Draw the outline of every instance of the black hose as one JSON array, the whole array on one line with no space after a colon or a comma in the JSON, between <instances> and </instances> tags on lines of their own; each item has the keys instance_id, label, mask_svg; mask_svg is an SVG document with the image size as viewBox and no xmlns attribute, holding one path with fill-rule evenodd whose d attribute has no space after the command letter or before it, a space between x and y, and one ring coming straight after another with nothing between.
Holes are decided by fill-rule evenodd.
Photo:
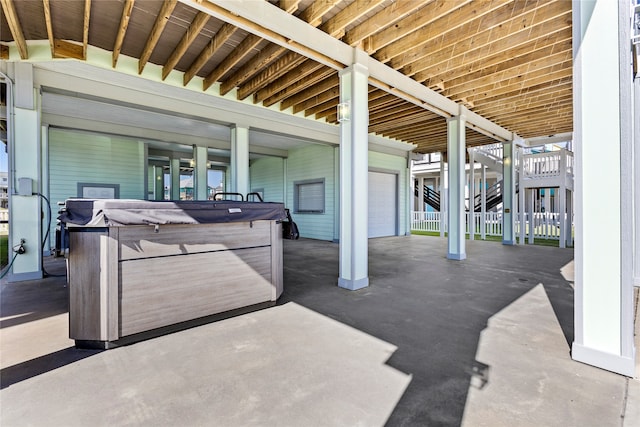
<instances>
[{"instance_id":1,"label":"black hose","mask_svg":"<svg viewBox=\"0 0 640 427\"><path fill-rule=\"evenodd\" d=\"M39 196L46 202L47 206L48 217L46 232L43 238L41 247L42 251L42 257L41 261L43 274L46 277L65 277L67 274L52 274L47 272L44 267L44 250L48 236L49 236L52 219L51 208L50 202L47 197L40 193L34 193Z\"/></svg>"},{"instance_id":2,"label":"black hose","mask_svg":"<svg viewBox=\"0 0 640 427\"><path fill-rule=\"evenodd\" d=\"M17 258L18 252L15 252L13 257L11 261L0 275L0 279L4 278L11 268L16 258Z\"/></svg>"}]
</instances>

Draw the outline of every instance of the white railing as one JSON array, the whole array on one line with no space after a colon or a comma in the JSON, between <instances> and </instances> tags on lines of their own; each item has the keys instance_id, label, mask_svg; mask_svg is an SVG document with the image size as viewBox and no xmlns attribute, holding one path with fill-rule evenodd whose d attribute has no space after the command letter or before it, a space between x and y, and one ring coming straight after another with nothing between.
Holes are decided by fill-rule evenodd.
<instances>
[{"instance_id":1,"label":"white railing","mask_svg":"<svg viewBox=\"0 0 640 427\"><path fill-rule=\"evenodd\" d=\"M9 221L9 214L8 210L4 209L0 209L0 234L4 234L8 233L8 223L4 221Z\"/></svg>"},{"instance_id":2,"label":"white railing","mask_svg":"<svg viewBox=\"0 0 640 427\"><path fill-rule=\"evenodd\" d=\"M497 144L492 144L471 148L475 151L493 157L501 162L503 158L503 143L495 143Z\"/></svg>"},{"instance_id":3,"label":"white railing","mask_svg":"<svg viewBox=\"0 0 640 427\"><path fill-rule=\"evenodd\" d=\"M540 179L558 177L564 174L573 176L574 162L573 153L564 149L557 151L524 155L522 159L523 169L523 179Z\"/></svg>"},{"instance_id":4,"label":"white railing","mask_svg":"<svg viewBox=\"0 0 640 427\"><path fill-rule=\"evenodd\" d=\"M531 226L533 228L535 238L554 240L559 240L560 236L560 214L551 212L533 213L533 223L527 214L525 214L525 233L527 236ZM436 232L440 232L441 217L442 213L438 212L425 212L413 211L412 216L411 228L413 231ZM503 223L502 212L486 212L484 222L486 236L501 236L503 233ZM482 214L477 212L474 214L475 224L475 234L481 235ZM520 236L520 215L516 215L515 226L516 235ZM466 232L468 235L468 228L470 213L466 212ZM446 216L445 212L445 229L447 232Z\"/></svg>"}]
</instances>

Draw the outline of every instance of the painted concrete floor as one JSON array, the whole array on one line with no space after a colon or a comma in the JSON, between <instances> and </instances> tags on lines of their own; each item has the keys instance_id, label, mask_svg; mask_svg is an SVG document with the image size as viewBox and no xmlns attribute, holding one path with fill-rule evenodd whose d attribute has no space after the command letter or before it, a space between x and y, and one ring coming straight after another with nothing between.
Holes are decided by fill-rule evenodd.
<instances>
[{"instance_id":1,"label":"painted concrete floor","mask_svg":"<svg viewBox=\"0 0 640 427\"><path fill-rule=\"evenodd\" d=\"M285 292L277 306L107 351L76 350L68 338L67 291L63 277L2 285L0 313L0 426L166 425L171 426L459 426L640 426L640 382L572 361L569 352L573 336L572 250L534 246L507 247L495 242L467 242L467 261L446 260L446 240L434 237L412 236L370 240L370 287L353 293L336 287L338 245L314 240L285 241ZM65 272L62 260L47 260L47 270L55 275Z\"/></svg>"}]
</instances>

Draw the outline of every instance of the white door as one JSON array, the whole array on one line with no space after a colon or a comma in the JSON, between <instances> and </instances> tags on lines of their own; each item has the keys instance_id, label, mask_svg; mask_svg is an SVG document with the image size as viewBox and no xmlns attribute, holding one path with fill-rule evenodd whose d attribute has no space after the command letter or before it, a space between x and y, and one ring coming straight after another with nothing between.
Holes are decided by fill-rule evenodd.
<instances>
[{"instance_id":1,"label":"white door","mask_svg":"<svg viewBox=\"0 0 640 427\"><path fill-rule=\"evenodd\" d=\"M397 225L397 174L374 172L369 171L368 184L368 238L376 237L391 236L396 235Z\"/></svg>"}]
</instances>

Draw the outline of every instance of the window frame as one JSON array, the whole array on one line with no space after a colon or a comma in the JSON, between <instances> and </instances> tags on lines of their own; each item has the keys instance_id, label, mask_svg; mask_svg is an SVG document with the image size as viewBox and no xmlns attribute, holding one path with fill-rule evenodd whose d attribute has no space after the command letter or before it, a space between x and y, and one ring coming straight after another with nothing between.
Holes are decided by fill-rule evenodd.
<instances>
[{"instance_id":1,"label":"window frame","mask_svg":"<svg viewBox=\"0 0 640 427\"><path fill-rule=\"evenodd\" d=\"M294 213L299 214L324 214L326 211L326 187L325 178L317 178L313 179L294 181L293 185L294 189L293 193L294 197ZM322 210L312 209L300 209L300 190L302 186L309 185L315 185L320 183L322 186L322 201L321 199L322 206Z\"/></svg>"}]
</instances>

